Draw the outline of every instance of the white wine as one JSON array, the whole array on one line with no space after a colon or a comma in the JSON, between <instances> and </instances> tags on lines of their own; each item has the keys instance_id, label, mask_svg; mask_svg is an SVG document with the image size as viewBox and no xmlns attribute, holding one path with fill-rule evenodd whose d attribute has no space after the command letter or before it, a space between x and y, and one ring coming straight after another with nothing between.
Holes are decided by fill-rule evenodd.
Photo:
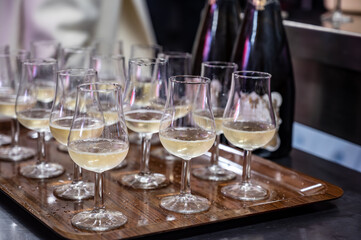
<instances>
[{"instance_id":1,"label":"white wine","mask_svg":"<svg viewBox=\"0 0 361 240\"><path fill-rule=\"evenodd\" d=\"M273 137L275 133L276 129L274 125L268 123L260 122L254 122L238 121L228 120L223 122L223 131L226 138L229 141L234 145L243 149L251 151L267 144Z\"/></svg>"},{"instance_id":2,"label":"white wine","mask_svg":"<svg viewBox=\"0 0 361 240\"><path fill-rule=\"evenodd\" d=\"M127 127L131 130L138 133L155 133L159 131L160 122L163 114L163 111L153 110L140 109L140 110L129 111L125 113L125 119Z\"/></svg>"},{"instance_id":3,"label":"white wine","mask_svg":"<svg viewBox=\"0 0 361 240\"><path fill-rule=\"evenodd\" d=\"M193 116L195 123L201 127L205 129L210 129L211 123L211 119L207 116L209 116L209 112L201 110L200 111L196 111ZM224 110L223 108L215 108L211 109L213 110L215 124L215 128L216 132L217 135L222 134L223 131L222 130L223 114Z\"/></svg>"},{"instance_id":4,"label":"white wine","mask_svg":"<svg viewBox=\"0 0 361 240\"><path fill-rule=\"evenodd\" d=\"M16 118L15 107L16 101L16 97L15 95L12 95L8 96L0 97L0 115L6 116L7 117ZM34 99L34 101L28 101L26 102L22 101L23 97L19 97L18 104L18 111L24 111L24 110L32 108L35 104L36 103Z\"/></svg>"},{"instance_id":5,"label":"white wine","mask_svg":"<svg viewBox=\"0 0 361 240\"><path fill-rule=\"evenodd\" d=\"M44 103L48 103L52 102L55 96L55 84L51 82L43 81L41 81L36 84L36 92L37 100Z\"/></svg>"},{"instance_id":6,"label":"white wine","mask_svg":"<svg viewBox=\"0 0 361 240\"><path fill-rule=\"evenodd\" d=\"M177 105L179 106L175 106L175 118L178 119L183 117L186 116L191 109L191 106L189 105Z\"/></svg>"},{"instance_id":7,"label":"white wine","mask_svg":"<svg viewBox=\"0 0 361 240\"><path fill-rule=\"evenodd\" d=\"M169 129L162 130L159 135L162 144L164 148L172 154L186 160L189 160L193 158L201 155L208 151L212 146L215 140L215 133L203 129L195 128L167 128Z\"/></svg>"},{"instance_id":8,"label":"white wine","mask_svg":"<svg viewBox=\"0 0 361 240\"><path fill-rule=\"evenodd\" d=\"M82 139L95 138L100 137L103 131L104 127L103 123L99 120L90 118L85 118L76 120L80 120L75 122L72 131L72 136L71 140L73 141ZM49 125L50 126L50 130L54 138L60 143L67 146L68 137L72 122L73 116L69 116L52 120Z\"/></svg>"},{"instance_id":9,"label":"white wine","mask_svg":"<svg viewBox=\"0 0 361 240\"><path fill-rule=\"evenodd\" d=\"M119 114L117 111L107 111L103 112L103 114L106 127L107 126L109 126L114 124L120 121Z\"/></svg>"},{"instance_id":10,"label":"white wine","mask_svg":"<svg viewBox=\"0 0 361 240\"><path fill-rule=\"evenodd\" d=\"M49 124L50 110L44 109L29 109L31 110L20 111L22 112L17 111L17 117L19 121L23 126L27 128L38 132L42 132L49 131Z\"/></svg>"},{"instance_id":11,"label":"white wine","mask_svg":"<svg viewBox=\"0 0 361 240\"><path fill-rule=\"evenodd\" d=\"M69 143L68 150L70 156L75 163L81 167L87 170L99 173L106 171L115 167L121 163L125 158L129 150L129 146L126 142L118 140L100 139L90 139L86 140L79 140Z\"/></svg>"}]
</instances>

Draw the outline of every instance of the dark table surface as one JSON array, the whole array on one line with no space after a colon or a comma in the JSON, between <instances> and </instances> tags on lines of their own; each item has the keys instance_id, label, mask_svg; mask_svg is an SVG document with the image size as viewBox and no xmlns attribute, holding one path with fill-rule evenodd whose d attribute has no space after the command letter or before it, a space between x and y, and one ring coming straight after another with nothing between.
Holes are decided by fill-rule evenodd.
<instances>
[{"instance_id":1,"label":"dark table surface","mask_svg":"<svg viewBox=\"0 0 361 240\"><path fill-rule=\"evenodd\" d=\"M341 198L327 202L322 202L296 208L279 211L241 219L235 220L163 234L155 236L150 236L144 239L218 239L227 240L250 239L330 239L361 239L361 173L352 170L297 150L293 150L289 157L277 160L276 162L309 175L329 182L340 187L344 190L344 194ZM0 240L11 239L61 239L58 235L50 230L24 210L4 194L0 192Z\"/></svg>"}]
</instances>

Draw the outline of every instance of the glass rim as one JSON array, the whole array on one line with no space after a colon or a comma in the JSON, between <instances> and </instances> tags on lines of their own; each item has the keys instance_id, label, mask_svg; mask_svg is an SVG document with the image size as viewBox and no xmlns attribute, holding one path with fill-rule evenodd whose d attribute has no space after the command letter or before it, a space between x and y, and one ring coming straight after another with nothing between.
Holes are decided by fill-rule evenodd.
<instances>
[{"instance_id":1,"label":"glass rim","mask_svg":"<svg viewBox=\"0 0 361 240\"><path fill-rule=\"evenodd\" d=\"M201 63L202 66L211 67L228 68L234 68L234 66L237 70L238 66L235 62L218 61L206 61Z\"/></svg>"},{"instance_id":2,"label":"glass rim","mask_svg":"<svg viewBox=\"0 0 361 240\"><path fill-rule=\"evenodd\" d=\"M192 54L187 52L175 51L165 51L160 53L159 52L158 57L164 58L168 57L169 58L191 58L192 56Z\"/></svg>"},{"instance_id":3,"label":"glass rim","mask_svg":"<svg viewBox=\"0 0 361 240\"><path fill-rule=\"evenodd\" d=\"M169 81L172 82L176 83L191 84L210 84L211 81L210 78L205 77L197 75L177 75L169 77ZM183 81L177 80L178 78L189 79L199 79L202 80L197 82L193 81Z\"/></svg>"},{"instance_id":4,"label":"glass rim","mask_svg":"<svg viewBox=\"0 0 361 240\"><path fill-rule=\"evenodd\" d=\"M87 92L105 92L118 91L122 92L122 87L120 84L116 83L97 82L96 82L94 83L84 83L77 86L78 91ZM84 87L89 86L96 86L99 85L104 86L104 85L108 86L112 86L112 88L102 89L88 89Z\"/></svg>"},{"instance_id":5,"label":"glass rim","mask_svg":"<svg viewBox=\"0 0 361 240\"><path fill-rule=\"evenodd\" d=\"M154 65L158 63L159 64L163 64L167 63L167 60L163 58L145 58L140 57L136 58L133 58L129 59L129 63L130 65L133 64L140 66L147 66Z\"/></svg>"},{"instance_id":6,"label":"glass rim","mask_svg":"<svg viewBox=\"0 0 361 240\"><path fill-rule=\"evenodd\" d=\"M27 59L24 61L23 62L24 65L51 65L55 64L55 65L57 64L57 60L53 58L29 58L31 59Z\"/></svg>"},{"instance_id":7,"label":"glass rim","mask_svg":"<svg viewBox=\"0 0 361 240\"><path fill-rule=\"evenodd\" d=\"M240 78L257 79L269 79L273 76L272 75L266 72L256 71L247 71L241 70L243 71L236 71L232 73L232 75ZM249 74L255 74L253 75L247 75Z\"/></svg>"},{"instance_id":8,"label":"glass rim","mask_svg":"<svg viewBox=\"0 0 361 240\"><path fill-rule=\"evenodd\" d=\"M59 76L90 76L94 75L94 77L97 73L97 71L95 69L91 68L69 68L71 69L66 69L60 70L57 72Z\"/></svg>"}]
</instances>

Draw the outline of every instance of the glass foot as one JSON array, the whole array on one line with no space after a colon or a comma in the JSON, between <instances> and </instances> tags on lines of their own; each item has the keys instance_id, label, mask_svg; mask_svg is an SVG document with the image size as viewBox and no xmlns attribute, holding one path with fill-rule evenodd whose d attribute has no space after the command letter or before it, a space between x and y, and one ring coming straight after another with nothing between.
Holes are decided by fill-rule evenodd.
<instances>
[{"instance_id":1,"label":"glass foot","mask_svg":"<svg viewBox=\"0 0 361 240\"><path fill-rule=\"evenodd\" d=\"M228 181L233 179L236 178L236 174L230 171L224 169L217 165L214 165L210 166L202 168L197 168L192 171L192 174L196 177L204 180L217 181Z\"/></svg>"},{"instance_id":2,"label":"glass foot","mask_svg":"<svg viewBox=\"0 0 361 240\"><path fill-rule=\"evenodd\" d=\"M0 134L0 146L5 145L7 145L11 143L11 137L3 134Z\"/></svg>"},{"instance_id":3,"label":"glass foot","mask_svg":"<svg viewBox=\"0 0 361 240\"><path fill-rule=\"evenodd\" d=\"M15 161L19 161L23 160L28 159L34 156L36 152L35 151L34 149L25 147L17 146L13 146L15 147L4 147L0 148L0 159L2 160Z\"/></svg>"},{"instance_id":4,"label":"glass foot","mask_svg":"<svg viewBox=\"0 0 361 240\"><path fill-rule=\"evenodd\" d=\"M125 158L123 161L114 168L113 169L113 170L117 170L123 168L127 166L127 161Z\"/></svg>"},{"instance_id":5,"label":"glass foot","mask_svg":"<svg viewBox=\"0 0 361 240\"><path fill-rule=\"evenodd\" d=\"M178 161L182 160L182 159L175 156L171 154L166 150L163 148L157 148L155 149L150 152L151 156L157 157L157 158L166 160L171 161L175 161L180 160Z\"/></svg>"},{"instance_id":6,"label":"glass foot","mask_svg":"<svg viewBox=\"0 0 361 240\"><path fill-rule=\"evenodd\" d=\"M141 175L142 174L136 173L138 174L133 174L124 176L121 180L121 184L125 186L131 187L135 189L156 189L164 187L167 185L166 181L166 177L162 174L157 173L153 173Z\"/></svg>"},{"instance_id":7,"label":"glass foot","mask_svg":"<svg viewBox=\"0 0 361 240\"><path fill-rule=\"evenodd\" d=\"M98 209L96 210L88 211L84 211L79 213L74 216L71 220L72 225L80 229L92 231L105 231L114 229L118 228L123 225L127 222L127 217L120 212L116 211L111 211L103 209Z\"/></svg>"},{"instance_id":8,"label":"glass foot","mask_svg":"<svg viewBox=\"0 0 361 240\"><path fill-rule=\"evenodd\" d=\"M59 176L64 173L64 169L61 165L54 163L39 163L41 164L36 164L24 166L20 170L21 175L28 178L41 179L51 178Z\"/></svg>"},{"instance_id":9,"label":"glass foot","mask_svg":"<svg viewBox=\"0 0 361 240\"><path fill-rule=\"evenodd\" d=\"M57 146L57 149L58 151L68 153L68 149L66 145L63 145L61 144Z\"/></svg>"},{"instance_id":10,"label":"glass foot","mask_svg":"<svg viewBox=\"0 0 361 240\"><path fill-rule=\"evenodd\" d=\"M228 197L240 200L249 201L253 201L262 200L268 197L268 190L258 185L255 185L251 183L243 184L241 184L237 183L239 184L234 184L228 185L222 188L221 190L222 194Z\"/></svg>"},{"instance_id":11,"label":"glass foot","mask_svg":"<svg viewBox=\"0 0 361 240\"><path fill-rule=\"evenodd\" d=\"M161 199L160 206L167 210L179 213L188 214L190 214L202 212L208 210L210 206L210 202L205 198L198 196L190 194L179 194L181 195L177 195L165 197Z\"/></svg>"},{"instance_id":12,"label":"glass foot","mask_svg":"<svg viewBox=\"0 0 361 240\"><path fill-rule=\"evenodd\" d=\"M94 183L90 183L81 181L76 181L78 182L73 182L68 184L62 185L54 189L54 192L53 192L55 196L61 199L72 200L78 200L89 199L94 197Z\"/></svg>"}]
</instances>

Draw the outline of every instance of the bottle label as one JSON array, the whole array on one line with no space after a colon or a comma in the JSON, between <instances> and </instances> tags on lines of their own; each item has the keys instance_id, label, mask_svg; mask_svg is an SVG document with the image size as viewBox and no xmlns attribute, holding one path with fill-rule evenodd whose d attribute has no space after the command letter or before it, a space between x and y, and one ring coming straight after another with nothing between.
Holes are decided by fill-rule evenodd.
<instances>
[{"instance_id":1,"label":"bottle label","mask_svg":"<svg viewBox=\"0 0 361 240\"><path fill-rule=\"evenodd\" d=\"M263 149L265 149L271 152L273 152L277 150L280 146L281 144L281 140L278 133L279 126L282 124L282 120L280 117L280 108L282 104L283 99L281 94L277 92L272 92L271 95L273 108L274 110L277 126L277 130L274 136L268 144L263 147Z\"/></svg>"},{"instance_id":2,"label":"bottle label","mask_svg":"<svg viewBox=\"0 0 361 240\"><path fill-rule=\"evenodd\" d=\"M250 2L255 6L256 10L264 10L266 5L270 4L277 1L278 0L249 0L249 2Z\"/></svg>"}]
</instances>

